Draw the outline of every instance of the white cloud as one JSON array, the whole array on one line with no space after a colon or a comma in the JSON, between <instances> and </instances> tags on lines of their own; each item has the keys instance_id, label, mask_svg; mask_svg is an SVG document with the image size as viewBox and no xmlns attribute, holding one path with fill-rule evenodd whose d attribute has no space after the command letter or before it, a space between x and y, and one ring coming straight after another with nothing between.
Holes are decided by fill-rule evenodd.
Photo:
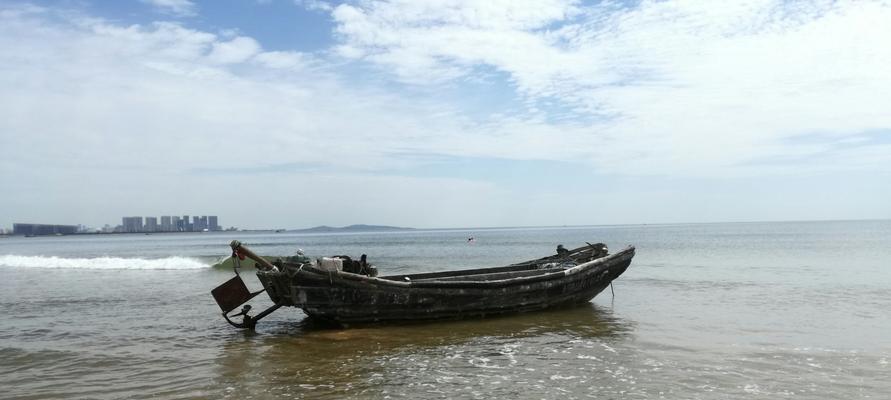
<instances>
[{"instance_id":1,"label":"white cloud","mask_svg":"<svg viewBox=\"0 0 891 400\"><path fill-rule=\"evenodd\" d=\"M551 100L558 105L525 114L489 112L489 117L468 118L459 104L366 86L362 89L351 86L335 66L315 56L291 51L265 51L253 37L213 34L170 23L125 27L83 16L68 24L51 23L44 9L13 15L6 9L2 43L7 81L3 96L9 104L9 125L28 132L80 131L100 142L119 143L102 136L123 134L144 146L164 147L157 130L200 146L215 146L215 135L262 134L255 150L276 155L281 163L300 161L324 162L326 152L348 152L346 164L368 171L411 162L390 156L394 153L580 161L602 171L637 174L725 174L753 170L753 161L794 156L801 159L828 151L834 140L891 126L891 117L882 106L891 102L891 80L884 66L891 63L890 47L875 45L891 35L891 26L879 23L890 8L877 3L832 3L792 10L767 1L716 8L692 2L643 3L639 8L585 8L570 2L472 6L469 2L362 3L334 9L344 45L413 83L475 75L480 64L502 70L533 107ZM873 155L866 166L849 149L833 156L837 162L859 167L887 169L888 159ZM804 146L786 139L815 132L827 133L820 146ZM207 166L213 156L179 154L186 168ZM34 117L38 105L58 106L53 122ZM778 172L804 169L808 165L771 165ZM281 151L289 145L313 150L307 155ZM130 114L139 109L145 122Z\"/></svg>"},{"instance_id":2,"label":"white cloud","mask_svg":"<svg viewBox=\"0 0 891 400\"><path fill-rule=\"evenodd\" d=\"M133 168L156 167L155 155L163 154L184 170L206 168L244 168L295 163L317 163L337 168L366 171L408 166L411 160L393 154L447 154L457 156L496 156L543 159L579 156L581 147L537 147L557 134L569 139L574 133L550 126L514 120L497 120L481 125L461 115L459 108L432 99L385 91L372 85L352 88L334 68L310 55L296 52L264 51L254 39L242 36L231 39L169 23L123 26L88 18L74 19L72 24L55 24L45 15L5 19L0 30L0 67L11 72L0 77L0 114L5 142L18 149L37 149L59 166L104 164ZM41 155L22 152L9 159L24 164L40 159ZM233 149L232 143L239 143L238 151L263 157L220 157ZM502 146L502 140L528 144ZM52 109L53 118L41 117Z\"/></svg>"},{"instance_id":3,"label":"white cloud","mask_svg":"<svg viewBox=\"0 0 891 400\"><path fill-rule=\"evenodd\" d=\"M258 54L254 58L255 61L267 67L272 68L286 69L291 68L297 68L305 65L309 62L306 56L297 52L289 51L271 51Z\"/></svg>"},{"instance_id":4,"label":"white cloud","mask_svg":"<svg viewBox=\"0 0 891 400\"><path fill-rule=\"evenodd\" d=\"M223 64L240 63L249 59L258 53L261 49L260 45L254 39L247 37L240 36L225 42L217 42L213 43L213 47L211 52L208 57L212 62Z\"/></svg>"},{"instance_id":5,"label":"white cloud","mask_svg":"<svg viewBox=\"0 0 891 400\"><path fill-rule=\"evenodd\" d=\"M891 101L891 45L891 4L886 1L793 2L762 0L727 3L690 1L642 2L632 7L608 2L587 8L575 2L510 2L504 6L486 2L426 2L372 1L340 6L331 14L337 23L342 56L376 63L402 81L414 84L437 83L474 76L482 65L505 73L514 87L532 105L557 101L559 112L571 112L577 120L603 120L593 126L565 126L558 122L518 126L524 136L538 131L542 139L569 139L587 147L609 142L612 157L592 148L574 153L579 158L597 156L596 166L607 170L640 173L724 174L753 159L802 151L785 139L814 132L828 132L837 136L856 135L869 130L891 128L891 114L886 111ZM891 155L875 160L887 168Z\"/></svg>"},{"instance_id":6,"label":"white cloud","mask_svg":"<svg viewBox=\"0 0 891 400\"><path fill-rule=\"evenodd\" d=\"M407 1L367 2L354 5L343 4L333 9L332 16L338 24L337 33L346 41L344 55L357 58L363 57L396 69L397 75L407 81L415 82L455 77L460 73L469 73L475 63L495 64L504 53L527 53L535 57L544 55L545 44L527 31L540 29L578 13L575 2L558 0L533 2L509 1L476 2L472 1Z\"/></svg>"},{"instance_id":7,"label":"white cloud","mask_svg":"<svg viewBox=\"0 0 891 400\"><path fill-rule=\"evenodd\" d=\"M185 173L195 170L268 168L271 172L293 163L317 165L337 171L366 171L403 165L405 161L393 158L392 153L402 151L436 152L427 144L430 137L442 138L461 131L448 113L429 117L444 110L440 105L422 100L410 99L372 89L351 89L310 55L293 52L264 52L255 40L243 36L231 39L169 23L123 26L76 15L71 23L53 23L51 10L29 14L5 13L0 25L0 69L8 72L0 76L0 138L10 154L0 159L4 184L31 167L39 166L45 171L112 169L141 180L148 172L168 174Z\"/></svg>"},{"instance_id":8,"label":"white cloud","mask_svg":"<svg viewBox=\"0 0 891 400\"><path fill-rule=\"evenodd\" d=\"M294 0L294 3L299 6L300 6L312 11L320 11L329 12L334 8L329 2L317 0Z\"/></svg>"},{"instance_id":9,"label":"white cloud","mask_svg":"<svg viewBox=\"0 0 891 400\"><path fill-rule=\"evenodd\" d=\"M171 14L176 16L187 17L197 15L197 5L193 2L189 0L140 0L151 5L163 13Z\"/></svg>"}]
</instances>

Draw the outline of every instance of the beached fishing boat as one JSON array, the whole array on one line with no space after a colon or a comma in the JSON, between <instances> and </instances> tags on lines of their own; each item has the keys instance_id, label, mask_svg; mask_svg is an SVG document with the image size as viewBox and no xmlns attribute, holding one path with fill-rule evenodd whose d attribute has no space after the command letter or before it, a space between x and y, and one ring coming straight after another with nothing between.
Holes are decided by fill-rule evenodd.
<instances>
[{"instance_id":1,"label":"beached fishing boat","mask_svg":"<svg viewBox=\"0 0 891 400\"><path fill-rule=\"evenodd\" d=\"M236 327L253 329L257 321L283 306L299 307L311 317L345 326L364 323L482 317L510 313L533 311L588 302L607 287L629 267L635 252L632 246L610 255L604 243L591 244L572 250L558 246L557 254L502 267L376 277L376 268L367 263L364 255L357 261L344 256L312 260L302 255L272 262L256 255L238 241L230 243L235 261L250 258L256 262L257 276L265 289L250 293L236 271L236 276L212 291L225 319ZM232 311L265 290L275 305L254 316L249 316L250 306L244 306L238 314L230 315ZM242 323L231 320L240 316Z\"/></svg>"}]
</instances>

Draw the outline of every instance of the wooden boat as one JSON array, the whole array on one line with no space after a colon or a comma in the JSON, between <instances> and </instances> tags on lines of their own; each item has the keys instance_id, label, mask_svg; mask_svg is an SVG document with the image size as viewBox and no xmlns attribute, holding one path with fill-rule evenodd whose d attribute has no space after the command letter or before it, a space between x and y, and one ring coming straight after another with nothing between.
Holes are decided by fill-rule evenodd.
<instances>
[{"instance_id":1,"label":"wooden boat","mask_svg":"<svg viewBox=\"0 0 891 400\"><path fill-rule=\"evenodd\" d=\"M233 257L248 257L258 262L257 276L274 305L255 317L248 316L249 305L233 316L227 314L260 292L249 293L238 275L212 291L227 321L237 327L253 329L257 321L282 306L298 307L311 317L345 326L360 323L466 318L532 311L588 302L607 287L628 268L635 253L632 246L610 255L606 246L598 242L569 251L558 245L558 254L501 267L375 277L371 266L360 273L353 273L319 263L279 261L273 264L255 255L237 241L232 241ZM244 320L241 324L230 319L242 315ZM346 261L356 267L356 261Z\"/></svg>"}]
</instances>

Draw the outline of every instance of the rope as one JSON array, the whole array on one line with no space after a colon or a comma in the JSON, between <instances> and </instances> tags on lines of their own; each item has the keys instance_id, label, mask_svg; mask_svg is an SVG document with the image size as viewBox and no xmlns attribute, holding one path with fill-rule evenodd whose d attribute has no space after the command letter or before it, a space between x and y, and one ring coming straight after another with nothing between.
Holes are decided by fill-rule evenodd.
<instances>
[{"instance_id":1,"label":"rope","mask_svg":"<svg viewBox=\"0 0 891 400\"><path fill-rule=\"evenodd\" d=\"M241 267L240 260L240 258L239 258L236 250L233 250L232 258L234 259L233 265L233 269L236 275L240 277L239 271Z\"/></svg>"},{"instance_id":2,"label":"rope","mask_svg":"<svg viewBox=\"0 0 891 400\"><path fill-rule=\"evenodd\" d=\"M300 263L300 265L296 270L292 268L287 269L287 272L290 278L292 278L296 276L302 269L306 264L302 263Z\"/></svg>"}]
</instances>

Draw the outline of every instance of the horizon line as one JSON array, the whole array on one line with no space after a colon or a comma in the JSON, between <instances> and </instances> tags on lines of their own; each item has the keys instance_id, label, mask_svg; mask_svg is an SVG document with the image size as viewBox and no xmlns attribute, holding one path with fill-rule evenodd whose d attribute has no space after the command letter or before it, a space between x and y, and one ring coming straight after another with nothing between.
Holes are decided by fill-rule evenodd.
<instances>
[{"instance_id":1,"label":"horizon line","mask_svg":"<svg viewBox=\"0 0 891 400\"><path fill-rule=\"evenodd\" d=\"M654 225L658 226L671 225L693 225L716 224L738 224L761 223L794 223L817 222L855 222L878 221L891 221L891 218L849 218L845 219L783 220L762 220L740 221L720 221L698 222L669 222L647 223L624 223L602 224L546 225L491 226L461 227L404 227L391 225L375 224L353 224L341 226L324 225L319 225L306 228L284 228L287 231L295 231L312 229L322 227L328 227L338 229L359 225L376 226L401 229L406 230L460 230L483 229L513 229L536 228L564 228L587 227L630 226L641 226ZM245 228L246 231L255 231L278 230L283 228L267 228L251 229Z\"/></svg>"}]
</instances>

